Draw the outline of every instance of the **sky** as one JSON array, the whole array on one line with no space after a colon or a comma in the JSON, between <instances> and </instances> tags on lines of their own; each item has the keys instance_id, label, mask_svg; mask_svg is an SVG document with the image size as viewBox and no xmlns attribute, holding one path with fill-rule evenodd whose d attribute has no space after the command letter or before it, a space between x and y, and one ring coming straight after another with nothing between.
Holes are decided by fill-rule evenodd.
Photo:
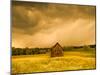
<instances>
[{"instance_id":1,"label":"sky","mask_svg":"<svg viewBox=\"0 0 100 75\"><path fill-rule=\"evenodd\" d=\"M13 1L12 4L12 47L22 48L27 47L37 48L36 47L42 48L47 47L51 47L56 43L58 42L61 46L75 46L88 45L95 44L96 32L95 33L96 19L95 21L96 13L96 7L94 6L83 5L65 4L48 3L34 2L29 2Z\"/></svg>"}]
</instances>

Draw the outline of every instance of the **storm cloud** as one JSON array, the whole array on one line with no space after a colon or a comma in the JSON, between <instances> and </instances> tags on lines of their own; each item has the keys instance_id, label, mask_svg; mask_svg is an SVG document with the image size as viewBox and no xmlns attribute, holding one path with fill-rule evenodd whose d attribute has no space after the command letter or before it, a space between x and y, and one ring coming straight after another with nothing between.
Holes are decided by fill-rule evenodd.
<instances>
[{"instance_id":1,"label":"storm cloud","mask_svg":"<svg viewBox=\"0 0 100 75\"><path fill-rule=\"evenodd\" d=\"M19 47L49 47L53 45L57 42L58 42L63 46L80 45L95 44L95 18L96 10L95 6L87 6L81 5L63 4L47 3L33 2L29 2L13 1L12 4L12 46Z\"/></svg>"}]
</instances>

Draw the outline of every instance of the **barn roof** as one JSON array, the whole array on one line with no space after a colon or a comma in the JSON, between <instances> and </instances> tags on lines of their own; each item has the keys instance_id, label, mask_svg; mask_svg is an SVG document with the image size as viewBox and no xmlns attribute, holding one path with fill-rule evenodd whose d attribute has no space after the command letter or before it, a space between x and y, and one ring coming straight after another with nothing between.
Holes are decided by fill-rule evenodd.
<instances>
[{"instance_id":1,"label":"barn roof","mask_svg":"<svg viewBox=\"0 0 100 75\"><path fill-rule=\"evenodd\" d=\"M55 48L57 46L61 47L63 49L61 45L57 42L52 48Z\"/></svg>"}]
</instances>

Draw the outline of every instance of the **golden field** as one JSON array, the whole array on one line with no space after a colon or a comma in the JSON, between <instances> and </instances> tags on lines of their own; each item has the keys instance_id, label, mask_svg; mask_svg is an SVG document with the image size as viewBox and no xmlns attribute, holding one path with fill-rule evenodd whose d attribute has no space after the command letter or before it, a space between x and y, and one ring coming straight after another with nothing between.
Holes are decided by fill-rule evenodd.
<instances>
[{"instance_id":1,"label":"golden field","mask_svg":"<svg viewBox=\"0 0 100 75\"><path fill-rule=\"evenodd\" d=\"M69 52L64 52L64 56L62 57L50 57L49 53L45 54L30 55L26 55L12 56L12 73L16 74L17 73L30 73L41 72L45 72L58 71L62 71L77 70L84 70L95 69L96 67L96 65L95 52L91 52L77 51L67 51Z\"/></svg>"}]
</instances>

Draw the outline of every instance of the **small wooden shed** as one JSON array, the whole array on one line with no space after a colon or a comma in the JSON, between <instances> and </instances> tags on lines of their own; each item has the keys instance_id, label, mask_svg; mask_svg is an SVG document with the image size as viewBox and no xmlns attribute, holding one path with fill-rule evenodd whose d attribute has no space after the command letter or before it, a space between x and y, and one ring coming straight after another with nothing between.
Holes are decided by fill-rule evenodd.
<instances>
[{"instance_id":1,"label":"small wooden shed","mask_svg":"<svg viewBox=\"0 0 100 75\"><path fill-rule=\"evenodd\" d=\"M64 51L60 44L58 43L56 43L51 49L51 57L59 57L64 55L63 52Z\"/></svg>"}]
</instances>

